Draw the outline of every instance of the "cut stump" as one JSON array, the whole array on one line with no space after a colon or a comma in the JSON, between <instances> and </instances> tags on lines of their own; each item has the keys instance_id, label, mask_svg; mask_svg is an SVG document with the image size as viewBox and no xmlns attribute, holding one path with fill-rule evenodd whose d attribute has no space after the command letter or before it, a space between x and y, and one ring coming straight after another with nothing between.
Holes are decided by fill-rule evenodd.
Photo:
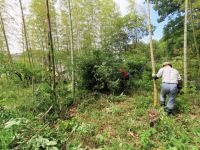
<instances>
[{"instance_id":1,"label":"cut stump","mask_svg":"<svg viewBox=\"0 0 200 150\"><path fill-rule=\"evenodd\" d=\"M148 121L151 128L152 127L156 125L156 122L157 124L160 119L160 112L156 111L158 110L153 109L149 109L147 112Z\"/></svg>"}]
</instances>

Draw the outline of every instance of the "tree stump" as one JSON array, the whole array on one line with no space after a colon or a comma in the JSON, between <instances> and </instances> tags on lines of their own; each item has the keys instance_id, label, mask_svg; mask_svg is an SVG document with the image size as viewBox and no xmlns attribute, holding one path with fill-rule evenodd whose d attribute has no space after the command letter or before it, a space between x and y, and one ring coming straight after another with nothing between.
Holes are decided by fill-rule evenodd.
<instances>
[{"instance_id":1,"label":"tree stump","mask_svg":"<svg viewBox=\"0 0 200 150\"><path fill-rule=\"evenodd\" d=\"M153 109L149 109L147 112L148 121L150 126L150 127L154 127L156 124L156 122L157 124L160 119L160 112L156 111L158 110Z\"/></svg>"}]
</instances>

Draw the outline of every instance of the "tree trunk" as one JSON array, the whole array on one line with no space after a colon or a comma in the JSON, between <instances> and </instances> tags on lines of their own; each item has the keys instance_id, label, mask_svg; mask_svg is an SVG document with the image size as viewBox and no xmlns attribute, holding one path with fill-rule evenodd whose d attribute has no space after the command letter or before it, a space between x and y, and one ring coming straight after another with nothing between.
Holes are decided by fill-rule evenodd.
<instances>
[{"instance_id":1,"label":"tree trunk","mask_svg":"<svg viewBox=\"0 0 200 150\"><path fill-rule=\"evenodd\" d=\"M52 78L50 82L51 84L52 92L53 100L55 100L55 103L58 107L59 105L59 104L57 100L56 93L56 88L55 73L55 65L54 50L52 35L51 24L50 16L49 11L49 0L46 0L46 10L48 30L49 50L50 48L49 52L51 61L50 62L50 70L49 70L51 75L50 75Z\"/></svg>"},{"instance_id":2,"label":"tree trunk","mask_svg":"<svg viewBox=\"0 0 200 150\"><path fill-rule=\"evenodd\" d=\"M198 70L198 75L200 72L200 59L199 46L197 42L196 30L195 30L193 18L193 12L192 1L190 1L190 10L191 14L190 15L192 27L193 34L193 38L196 51L197 55Z\"/></svg>"},{"instance_id":3,"label":"tree trunk","mask_svg":"<svg viewBox=\"0 0 200 150\"><path fill-rule=\"evenodd\" d=\"M21 13L22 20L24 33L25 43L26 49L28 56L28 58L31 70L32 72L33 63L33 59L32 55L30 51L31 49L30 50L28 40L26 26L24 14L23 9L22 2L23 1L19 0L20 5ZM32 77L32 97L34 98L35 89L34 80L34 74Z\"/></svg>"},{"instance_id":4,"label":"tree trunk","mask_svg":"<svg viewBox=\"0 0 200 150\"><path fill-rule=\"evenodd\" d=\"M155 74L155 65L154 56L154 52L152 40L152 35L151 24L150 11L150 7L149 0L147 0L147 9L148 23L149 40L150 48L151 61L152 69L152 73ZM157 93L156 80L153 80L154 90L154 101L153 103L155 107L157 104Z\"/></svg>"},{"instance_id":5,"label":"tree trunk","mask_svg":"<svg viewBox=\"0 0 200 150\"><path fill-rule=\"evenodd\" d=\"M19 0L21 12L22 18L23 27L24 33L25 43L26 49L28 56L29 63L31 68L32 68L32 60L29 47L27 35L26 25L25 21L24 16L23 8L21 0Z\"/></svg>"},{"instance_id":6,"label":"tree trunk","mask_svg":"<svg viewBox=\"0 0 200 150\"><path fill-rule=\"evenodd\" d=\"M187 89L188 78L187 75L187 29L188 15L188 0L185 0L185 13L184 28L184 87L186 91Z\"/></svg>"},{"instance_id":7,"label":"tree trunk","mask_svg":"<svg viewBox=\"0 0 200 150\"><path fill-rule=\"evenodd\" d=\"M7 51L9 61L10 69L12 69L13 65L12 61L12 57L10 51L7 37L5 29L4 22L0 11L0 17L1 23L3 34L5 40Z\"/></svg>"},{"instance_id":8,"label":"tree trunk","mask_svg":"<svg viewBox=\"0 0 200 150\"><path fill-rule=\"evenodd\" d=\"M74 99L75 91L75 77L74 62L74 51L73 36L73 32L72 21L71 8L71 4L70 0L68 0L68 4L69 14L70 28L70 44L71 58L72 72L72 96Z\"/></svg>"}]
</instances>

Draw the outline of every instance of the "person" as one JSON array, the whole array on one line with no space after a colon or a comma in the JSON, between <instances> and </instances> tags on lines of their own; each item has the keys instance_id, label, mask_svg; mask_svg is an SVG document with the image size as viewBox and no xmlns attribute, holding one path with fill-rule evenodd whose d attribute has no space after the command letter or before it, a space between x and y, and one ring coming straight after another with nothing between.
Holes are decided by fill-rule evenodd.
<instances>
[{"instance_id":1,"label":"person","mask_svg":"<svg viewBox=\"0 0 200 150\"><path fill-rule=\"evenodd\" d=\"M129 78L129 72L122 68L119 68L118 71L121 75L121 76L123 79L128 80Z\"/></svg>"},{"instance_id":2,"label":"person","mask_svg":"<svg viewBox=\"0 0 200 150\"><path fill-rule=\"evenodd\" d=\"M169 62L164 62L161 69L159 70L157 74L153 74L152 77L155 80L161 77L162 77L162 84L160 96L160 102L162 107L165 107L165 101L167 94L169 98L168 99L167 105L168 111L168 115L174 114L173 113L174 106L175 102L175 99L178 93L179 83L181 83L181 77L178 71L171 66L173 65Z\"/></svg>"},{"instance_id":3,"label":"person","mask_svg":"<svg viewBox=\"0 0 200 150\"><path fill-rule=\"evenodd\" d=\"M129 79L130 73L126 70L123 68L118 68L118 72L120 73L120 87L119 91L122 92L126 92L126 91L128 87L127 86L127 82Z\"/></svg>"}]
</instances>

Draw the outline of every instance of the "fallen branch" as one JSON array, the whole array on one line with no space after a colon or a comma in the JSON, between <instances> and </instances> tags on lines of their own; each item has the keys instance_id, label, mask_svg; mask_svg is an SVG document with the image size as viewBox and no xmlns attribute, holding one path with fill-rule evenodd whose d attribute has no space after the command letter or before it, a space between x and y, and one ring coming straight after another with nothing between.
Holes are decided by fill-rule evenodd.
<instances>
[{"instance_id":1,"label":"fallen branch","mask_svg":"<svg viewBox=\"0 0 200 150\"><path fill-rule=\"evenodd\" d=\"M50 111L53 107L53 105L51 105L47 111L39 118L37 119L41 119L40 120L44 118Z\"/></svg>"}]
</instances>

